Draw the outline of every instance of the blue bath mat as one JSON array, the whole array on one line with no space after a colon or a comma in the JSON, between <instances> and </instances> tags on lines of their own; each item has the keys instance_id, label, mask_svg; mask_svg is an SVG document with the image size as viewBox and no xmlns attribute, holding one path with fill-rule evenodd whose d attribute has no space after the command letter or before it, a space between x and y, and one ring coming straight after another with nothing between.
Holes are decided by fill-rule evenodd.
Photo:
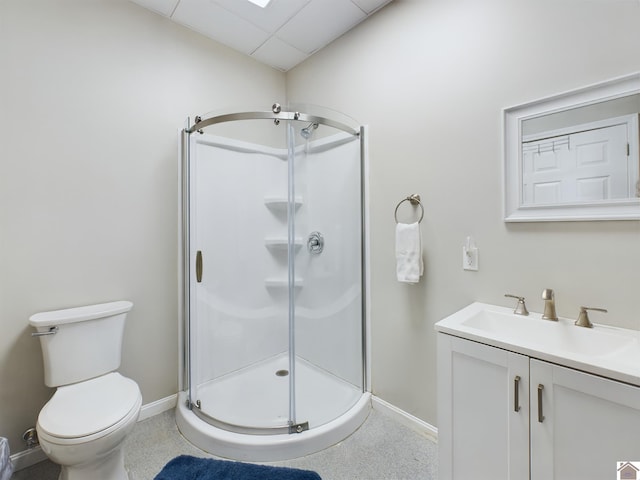
<instances>
[{"instance_id":1,"label":"blue bath mat","mask_svg":"<svg viewBox=\"0 0 640 480\"><path fill-rule=\"evenodd\" d=\"M305 470L283 467L278 467L212 459L201 458L185 455L181 455L168 462L154 480L322 480L316 472Z\"/></svg>"}]
</instances>

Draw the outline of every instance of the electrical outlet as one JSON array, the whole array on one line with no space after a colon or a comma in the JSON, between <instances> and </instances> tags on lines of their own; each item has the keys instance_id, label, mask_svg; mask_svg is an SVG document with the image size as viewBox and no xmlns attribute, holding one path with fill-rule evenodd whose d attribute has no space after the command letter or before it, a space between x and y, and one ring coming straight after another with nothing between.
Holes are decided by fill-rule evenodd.
<instances>
[{"instance_id":1,"label":"electrical outlet","mask_svg":"<svg viewBox=\"0 0 640 480\"><path fill-rule=\"evenodd\" d=\"M463 246L463 269L465 270L478 271L478 255L479 257L478 249L472 236L467 236L465 244Z\"/></svg>"},{"instance_id":2,"label":"electrical outlet","mask_svg":"<svg viewBox=\"0 0 640 480\"><path fill-rule=\"evenodd\" d=\"M478 256L479 258L478 248L474 246L471 247L463 246L463 270L478 271Z\"/></svg>"},{"instance_id":3,"label":"electrical outlet","mask_svg":"<svg viewBox=\"0 0 640 480\"><path fill-rule=\"evenodd\" d=\"M478 271L478 248L474 247L467 248L466 245L463 249L463 270Z\"/></svg>"}]
</instances>

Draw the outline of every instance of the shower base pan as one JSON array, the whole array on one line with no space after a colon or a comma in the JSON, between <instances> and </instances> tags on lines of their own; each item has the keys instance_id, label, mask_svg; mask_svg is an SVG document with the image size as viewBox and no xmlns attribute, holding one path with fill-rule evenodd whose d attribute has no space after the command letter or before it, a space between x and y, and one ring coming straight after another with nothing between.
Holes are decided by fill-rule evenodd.
<instances>
[{"instance_id":1,"label":"shower base pan","mask_svg":"<svg viewBox=\"0 0 640 480\"><path fill-rule=\"evenodd\" d=\"M274 461L292 459L320 451L341 441L357 430L367 417L371 408L371 398L368 392L363 393L353 386L302 360L298 360L296 364L297 376L297 421L309 421L309 430L292 434L252 434L231 432L209 424L186 407L187 397L186 391L179 393L176 421L180 431L191 443L208 452L226 458L249 461ZM288 383L284 358L277 358L198 387L198 398L201 402L203 411L227 423L238 424L245 423L262 429L285 424L288 417ZM216 405L216 412L207 412L206 405Z\"/></svg>"}]
</instances>

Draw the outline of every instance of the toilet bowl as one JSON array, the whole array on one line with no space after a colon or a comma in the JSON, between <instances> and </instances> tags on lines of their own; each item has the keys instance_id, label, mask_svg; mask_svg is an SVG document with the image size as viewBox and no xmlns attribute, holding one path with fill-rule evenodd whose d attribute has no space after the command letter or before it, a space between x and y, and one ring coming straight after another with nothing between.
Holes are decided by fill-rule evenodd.
<instances>
[{"instance_id":1,"label":"toilet bowl","mask_svg":"<svg viewBox=\"0 0 640 480\"><path fill-rule=\"evenodd\" d=\"M42 450L52 461L62 466L59 480L125 480L129 478L124 465L123 443L138 419L142 401L141 394L137 383L115 371L120 366L120 352L125 316L132 306L131 302L112 302L110 303L37 314L30 318L30 324L37 328L35 335L40 337L45 368L45 384L58 388L40 412L36 427Z\"/></svg>"}]
</instances>

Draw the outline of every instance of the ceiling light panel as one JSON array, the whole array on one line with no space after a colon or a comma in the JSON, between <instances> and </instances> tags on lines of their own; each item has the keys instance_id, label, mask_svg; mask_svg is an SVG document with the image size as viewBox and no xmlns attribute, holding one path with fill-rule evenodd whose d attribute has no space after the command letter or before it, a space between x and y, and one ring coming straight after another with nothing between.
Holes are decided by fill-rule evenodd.
<instances>
[{"instance_id":1,"label":"ceiling light panel","mask_svg":"<svg viewBox=\"0 0 640 480\"><path fill-rule=\"evenodd\" d=\"M248 0L249 2L262 8L264 8L268 6L271 1L272 0Z\"/></svg>"}]
</instances>

